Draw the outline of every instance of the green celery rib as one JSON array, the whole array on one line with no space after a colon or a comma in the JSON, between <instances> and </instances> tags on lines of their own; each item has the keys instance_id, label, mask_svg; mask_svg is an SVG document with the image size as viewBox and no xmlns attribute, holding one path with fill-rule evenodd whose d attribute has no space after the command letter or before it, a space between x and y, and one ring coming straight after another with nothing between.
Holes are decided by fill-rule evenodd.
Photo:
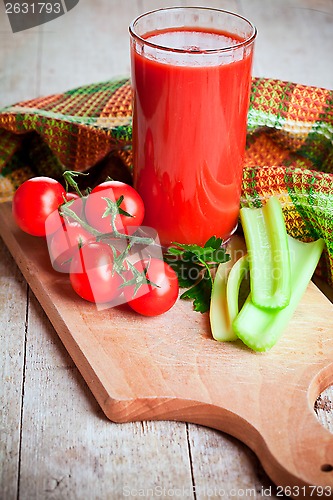
<instances>
[{"instance_id":1,"label":"green celery rib","mask_svg":"<svg viewBox=\"0 0 333 500\"><path fill-rule=\"evenodd\" d=\"M231 261L219 264L215 277L212 289L210 307L210 322L211 332L214 339L221 342L224 341L233 341L238 339L234 332L232 327L232 323L229 317L226 294L228 276L231 266Z\"/></svg>"},{"instance_id":2,"label":"green celery rib","mask_svg":"<svg viewBox=\"0 0 333 500\"><path fill-rule=\"evenodd\" d=\"M232 328L232 322L229 316L227 300L227 283L229 274L235 262L246 254L246 249L244 239L236 235L235 234L228 243L227 250L230 256L230 260L225 263L221 263L218 267L213 284L210 305L210 325L213 338L218 341L229 341L238 340ZM234 290L237 295L237 301L238 299L238 290Z\"/></svg>"},{"instance_id":3,"label":"green celery rib","mask_svg":"<svg viewBox=\"0 0 333 500\"><path fill-rule=\"evenodd\" d=\"M229 317L232 325L239 312L239 292L241 284L245 276L249 269L249 262L248 255L244 255L234 264L229 274L227 282L226 293L226 297Z\"/></svg>"},{"instance_id":4,"label":"green celery rib","mask_svg":"<svg viewBox=\"0 0 333 500\"><path fill-rule=\"evenodd\" d=\"M288 236L288 243L292 266L291 268L292 292L289 305L280 310L266 310L256 306L252 301L252 292L250 293L243 307L236 318L233 323L233 329L237 336L249 347L256 351L267 351L276 343L292 316L298 304L304 293L318 263L319 259L324 247L324 242L322 239L309 243L305 243Z\"/></svg>"},{"instance_id":5,"label":"green celery rib","mask_svg":"<svg viewBox=\"0 0 333 500\"><path fill-rule=\"evenodd\" d=\"M241 208L240 215L249 256L250 274L250 282L252 302L259 307L266 309L281 309L287 306L289 302L291 294L291 277L289 253L288 249L287 234L284 218L281 205L277 198L273 196L267 201L264 207L256 209L250 208Z\"/></svg>"}]
</instances>

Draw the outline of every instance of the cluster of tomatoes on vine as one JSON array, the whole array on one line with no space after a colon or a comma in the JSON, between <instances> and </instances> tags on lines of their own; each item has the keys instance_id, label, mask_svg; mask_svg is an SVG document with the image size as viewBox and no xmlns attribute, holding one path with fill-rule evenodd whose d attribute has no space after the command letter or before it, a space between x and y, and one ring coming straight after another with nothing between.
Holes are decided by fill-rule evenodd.
<instances>
[{"instance_id":1,"label":"cluster of tomatoes on vine","mask_svg":"<svg viewBox=\"0 0 333 500\"><path fill-rule=\"evenodd\" d=\"M64 172L66 190L59 181L48 177L34 177L24 182L15 192L12 204L12 211L15 222L22 230L31 235L46 238L50 259L53 267L57 272L68 273L72 289L82 298L93 303L114 306L125 302L134 310L143 315L150 316L162 314L171 308L178 298L179 288L177 274L163 259L162 251L155 234L142 227L144 216L144 204L138 192L131 186L120 181L108 180L98 185L86 194L82 194L75 179L79 172ZM68 192L69 187L75 188L75 192Z\"/></svg>"}]
</instances>

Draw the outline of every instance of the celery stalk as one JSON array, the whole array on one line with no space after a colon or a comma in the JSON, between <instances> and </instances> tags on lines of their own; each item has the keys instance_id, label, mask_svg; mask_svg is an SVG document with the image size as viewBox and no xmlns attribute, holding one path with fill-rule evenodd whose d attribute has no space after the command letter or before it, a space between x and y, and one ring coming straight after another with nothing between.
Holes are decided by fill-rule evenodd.
<instances>
[{"instance_id":1,"label":"celery stalk","mask_svg":"<svg viewBox=\"0 0 333 500\"><path fill-rule=\"evenodd\" d=\"M240 215L249 256L250 274L250 282L252 302L259 307L267 309L281 309L287 306L289 302L291 294L291 279L290 263L286 228L281 205L277 198L273 196L267 201L265 206L257 209L249 208L241 208Z\"/></svg>"},{"instance_id":2,"label":"celery stalk","mask_svg":"<svg viewBox=\"0 0 333 500\"><path fill-rule=\"evenodd\" d=\"M238 304L239 300L239 293L240 287L246 273L249 269L249 262L248 255L244 255L234 264L229 274L227 282L226 292L226 296L228 312L231 324L233 323L239 312L239 308Z\"/></svg>"},{"instance_id":3,"label":"celery stalk","mask_svg":"<svg viewBox=\"0 0 333 500\"><path fill-rule=\"evenodd\" d=\"M234 332L232 327L232 323L229 316L226 295L227 283L230 266L229 262L225 263L221 263L218 267L215 277L211 294L210 311L210 325L213 338L218 341L233 341L238 339Z\"/></svg>"},{"instance_id":4,"label":"celery stalk","mask_svg":"<svg viewBox=\"0 0 333 500\"><path fill-rule=\"evenodd\" d=\"M237 336L249 347L256 351L267 351L276 343L292 316L301 298L304 293L316 267L324 247L324 242L322 239L309 243L304 243L288 236L288 243L291 261L291 278L293 285L289 305L280 310L273 310L263 309L255 305L252 300L252 291L249 295L243 307L234 321L232 326Z\"/></svg>"},{"instance_id":5,"label":"celery stalk","mask_svg":"<svg viewBox=\"0 0 333 500\"><path fill-rule=\"evenodd\" d=\"M221 263L218 267L213 284L210 305L210 320L211 332L214 339L218 341L229 341L238 340L232 328L232 321L229 314L227 300L227 283L229 274L237 259L242 258L246 252L244 240L235 234L231 239L228 245L227 250L230 255L230 260L225 263ZM238 302L238 297L239 287L235 291L236 299Z\"/></svg>"}]
</instances>

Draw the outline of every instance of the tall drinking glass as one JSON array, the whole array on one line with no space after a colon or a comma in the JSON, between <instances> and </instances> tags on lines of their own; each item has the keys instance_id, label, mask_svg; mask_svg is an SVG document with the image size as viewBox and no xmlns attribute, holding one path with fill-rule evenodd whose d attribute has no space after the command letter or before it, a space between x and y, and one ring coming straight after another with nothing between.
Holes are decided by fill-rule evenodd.
<instances>
[{"instance_id":1,"label":"tall drinking glass","mask_svg":"<svg viewBox=\"0 0 333 500\"><path fill-rule=\"evenodd\" d=\"M155 10L141 15L130 24L131 48L131 63L133 94L133 151L134 185L143 198L146 209L144 224L157 230L162 244L166 246L173 242L204 244L212 235L228 239L237 226L239 211L242 171L244 159L253 49L257 31L250 21L236 14L221 10L196 7L178 7Z\"/></svg>"}]
</instances>

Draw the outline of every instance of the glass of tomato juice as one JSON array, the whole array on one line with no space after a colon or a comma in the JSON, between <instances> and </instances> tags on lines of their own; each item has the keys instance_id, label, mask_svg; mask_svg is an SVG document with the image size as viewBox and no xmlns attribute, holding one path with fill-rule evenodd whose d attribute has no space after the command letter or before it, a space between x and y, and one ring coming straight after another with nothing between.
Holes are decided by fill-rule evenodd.
<instances>
[{"instance_id":1,"label":"glass of tomato juice","mask_svg":"<svg viewBox=\"0 0 333 500\"><path fill-rule=\"evenodd\" d=\"M237 227L240 204L242 173L245 149L253 51L256 29L251 22L237 14L222 10L199 7L172 7L148 12L135 19L130 25L131 57L131 73L133 92L133 170L134 186L142 197L145 204L145 225L157 229L162 245L167 246L174 242L202 245L213 235L227 240Z\"/></svg>"}]
</instances>

